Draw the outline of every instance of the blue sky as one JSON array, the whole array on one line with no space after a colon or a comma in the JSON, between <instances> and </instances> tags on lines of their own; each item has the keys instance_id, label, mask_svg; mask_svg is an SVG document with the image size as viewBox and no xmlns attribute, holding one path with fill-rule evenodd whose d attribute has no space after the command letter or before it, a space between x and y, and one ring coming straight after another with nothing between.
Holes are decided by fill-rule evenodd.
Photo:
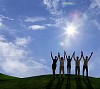
<instances>
[{"instance_id":1,"label":"blue sky","mask_svg":"<svg viewBox=\"0 0 100 89\"><path fill-rule=\"evenodd\" d=\"M100 77L99 67L100 65L99 55L100 51L100 38L99 40L100 34L100 1L98 0L0 0L0 73L2 73L18 77L27 77L53 73L52 72L51 66L52 62L50 55L50 51L52 51L54 56L57 55L57 52L60 52L63 57L63 52L65 49L68 55L72 55L73 51L76 51L76 55L80 56L81 49L84 53L84 56L89 55L93 50L94 54L89 62L89 75L95 77ZM75 64L73 59L72 64L72 69L71 71L73 75L75 70L74 68ZM57 71L55 72L59 73L59 62L58 60L57 67ZM82 74L83 59L81 62L81 72ZM66 72L66 60L65 62L65 74ZM71 4L67 3L69 2L73 4Z\"/></svg>"}]
</instances>

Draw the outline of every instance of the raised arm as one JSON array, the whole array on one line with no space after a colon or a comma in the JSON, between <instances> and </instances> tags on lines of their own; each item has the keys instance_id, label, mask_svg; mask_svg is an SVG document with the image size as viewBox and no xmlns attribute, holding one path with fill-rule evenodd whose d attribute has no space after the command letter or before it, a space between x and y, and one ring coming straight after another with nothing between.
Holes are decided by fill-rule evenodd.
<instances>
[{"instance_id":1,"label":"raised arm","mask_svg":"<svg viewBox=\"0 0 100 89\"><path fill-rule=\"evenodd\" d=\"M83 52L81 50L81 56L79 60L81 60L83 56Z\"/></svg>"},{"instance_id":2,"label":"raised arm","mask_svg":"<svg viewBox=\"0 0 100 89\"><path fill-rule=\"evenodd\" d=\"M89 61L92 56L93 52L91 52L91 54L88 60Z\"/></svg>"},{"instance_id":3,"label":"raised arm","mask_svg":"<svg viewBox=\"0 0 100 89\"><path fill-rule=\"evenodd\" d=\"M72 54L71 61L74 56L75 52L75 50L74 53Z\"/></svg>"},{"instance_id":4,"label":"raised arm","mask_svg":"<svg viewBox=\"0 0 100 89\"><path fill-rule=\"evenodd\" d=\"M60 61L60 53L58 51L58 58Z\"/></svg>"},{"instance_id":5,"label":"raised arm","mask_svg":"<svg viewBox=\"0 0 100 89\"><path fill-rule=\"evenodd\" d=\"M84 60L85 60L84 56L82 51L81 51L83 59Z\"/></svg>"},{"instance_id":6,"label":"raised arm","mask_svg":"<svg viewBox=\"0 0 100 89\"><path fill-rule=\"evenodd\" d=\"M76 62L75 55L75 50L72 56Z\"/></svg>"},{"instance_id":7,"label":"raised arm","mask_svg":"<svg viewBox=\"0 0 100 89\"><path fill-rule=\"evenodd\" d=\"M52 51L51 53L50 51L51 55L52 60L53 60Z\"/></svg>"},{"instance_id":8,"label":"raised arm","mask_svg":"<svg viewBox=\"0 0 100 89\"><path fill-rule=\"evenodd\" d=\"M58 58L57 56L57 60L58 62Z\"/></svg>"},{"instance_id":9,"label":"raised arm","mask_svg":"<svg viewBox=\"0 0 100 89\"><path fill-rule=\"evenodd\" d=\"M66 57L67 60L67 58L66 51L64 51L64 61Z\"/></svg>"}]
</instances>

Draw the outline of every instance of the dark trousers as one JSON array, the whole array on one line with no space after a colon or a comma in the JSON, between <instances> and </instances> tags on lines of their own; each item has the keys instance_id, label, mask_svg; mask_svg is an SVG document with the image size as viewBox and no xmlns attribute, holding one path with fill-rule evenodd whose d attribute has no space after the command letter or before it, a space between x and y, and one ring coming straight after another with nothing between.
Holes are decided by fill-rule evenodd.
<instances>
[{"instance_id":1,"label":"dark trousers","mask_svg":"<svg viewBox=\"0 0 100 89\"><path fill-rule=\"evenodd\" d=\"M88 78L88 66L83 66L83 78L84 76L84 72L86 68L86 75Z\"/></svg>"},{"instance_id":2,"label":"dark trousers","mask_svg":"<svg viewBox=\"0 0 100 89\"><path fill-rule=\"evenodd\" d=\"M71 72L71 65L67 65L67 74L70 74Z\"/></svg>"},{"instance_id":3,"label":"dark trousers","mask_svg":"<svg viewBox=\"0 0 100 89\"><path fill-rule=\"evenodd\" d=\"M52 69L53 73L54 76L55 74L55 69Z\"/></svg>"}]
</instances>

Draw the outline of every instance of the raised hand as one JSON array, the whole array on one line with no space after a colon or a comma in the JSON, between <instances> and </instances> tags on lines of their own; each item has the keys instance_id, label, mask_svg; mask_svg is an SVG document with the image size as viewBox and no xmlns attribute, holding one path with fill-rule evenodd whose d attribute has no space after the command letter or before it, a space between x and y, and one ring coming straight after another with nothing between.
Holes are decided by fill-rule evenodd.
<instances>
[{"instance_id":1,"label":"raised hand","mask_svg":"<svg viewBox=\"0 0 100 89\"><path fill-rule=\"evenodd\" d=\"M60 53L58 51L58 56L60 56Z\"/></svg>"},{"instance_id":2,"label":"raised hand","mask_svg":"<svg viewBox=\"0 0 100 89\"><path fill-rule=\"evenodd\" d=\"M66 55L66 51L64 51L64 55Z\"/></svg>"},{"instance_id":3,"label":"raised hand","mask_svg":"<svg viewBox=\"0 0 100 89\"><path fill-rule=\"evenodd\" d=\"M83 56L83 52L81 50L81 56Z\"/></svg>"},{"instance_id":4,"label":"raised hand","mask_svg":"<svg viewBox=\"0 0 100 89\"><path fill-rule=\"evenodd\" d=\"M75 50L73 54L75 55Z\"/></svg>"},{"instance_id":5,"label":"raised hand","mask_svg":"<svg viewBox=\"0 0 100 89\"><path fill-rule=\"evenodd\" d=\"M91 56L93 53L92 51Z\"/></svg>"},{"instance_id":6,"label":"raised hand","mask_svg":"<svg viewBox=\"0 0 100 89\"><path fill-rule=\"evenodd\" d=\"M83 52L81 50L81 56L83 56Z\"/></svg>"}]
</instances>

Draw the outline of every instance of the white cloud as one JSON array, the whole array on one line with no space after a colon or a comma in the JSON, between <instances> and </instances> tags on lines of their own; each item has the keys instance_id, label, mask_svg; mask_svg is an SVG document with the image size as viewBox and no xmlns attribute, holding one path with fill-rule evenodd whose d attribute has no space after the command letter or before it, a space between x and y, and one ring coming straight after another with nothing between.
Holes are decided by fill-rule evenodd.
<instances>
[{"instance_id":1,"label":"white cloud","mask_svg":"<svg viewBox=\"0 0 100 89\"><path fill-rule=\"evenodd\" d=\"M47 68L46 64L39 62L35 61L31 55L30 57L29 51L26 50L22 47L20 47L16 44L12 42L7 42L5 38L2 36L0 36L0 67L3 71L5 73L13 76L20 77L26 77L38 75L45 74L48 70L48 66ZM26 44L25 41L24 44ZM16 42L15 40L14 42ZM21 45L23 45L22 43Z\"/></svg>"},{"instance_id":2,"label":"white cloud","mask_svg":"<svg viewBox=\"0 0 100 89\"><path fill-rule=\"evenodd\" d=\"M14 19L8 17L3 15L0 15L1 18L3 19L14 20Z\"/></svg>"},{"instance_id":3,"label":"white cloud","mask_svg":"<svg viewBox=\"0 0 100 89\"><path fill-rule=\"evenodd\" d=\"M1 17L0 18L0 27L1 29L4 25L3 26L3 21Z\"/></svg>"},{"instance_id":4,"label":"white cloud","mask_svg":"<svg viewBox=\"0 0 100 89\"><path fill-rule=\"evenodd\" d=\"M6 9L7 10L5 5L1 5L1 10L6 13Z\"/></svg>"},{"instance_id":5,"label":"white cloud","mask_svg":"<svg viewBox=\"0 0 100 89\"><path fill-rule=\"evenodd\" d=\"M44 59L40 59L41 62L45 64L48 62Z\"/></svg>"},{"instance_id":6,"label":"white cloud","mask_svg":"<svg viewBox=\"0 0 100 89\"><path fill-rule=\"evenodd\" d=\"M91 5L90 3L89 12L90 10L92 15L96 14L100 14L100 0L91 0Z\"/></svg>"},{"instance_id":7,"label":"white cloud","mask_svg":"<svg viewBox=\"0 0 100 89\"><path fill-rule=\"evenodd\" d=\"M94 1L99 8L100 8L100 0L94 0Z\"/></svg>"},{"instance_id":8,"label":"white cloud","mask_svg":"<svg viewBox=\"0 0 100 89\"><path fill-rule=\"evenodd\" d=\"M98 21L94 20L90 22L92 22L100 31L100 23Z\"/></svg>"},{"instance_id":9,"label":"white cloud","mask_svg":"<svg viewBox=\"0 0 100 89\"><path fill-rule=\"evenodd\" d=\"M34 22L41 21L45 21L46 19L47 18L39 17L28 17L24 20L27 22Z\"/></svg>"},{"instance_id":10,"label":"white cloud","mask_svg":"<svg viewBox=\"0 0 100 89\"><path fill-rule=\"evenodd\" d=\"M0 27L4 26L3 25L3 24L4 23L0 22Z\"/></svg>"},{"instance_id":11,"label":"white cloud","mask_svg":"<svg viewBox=\"0 0 100 89\"><path fill-rule=\"evenodd\" d=\"M4 36L2 35L0 35L0 41L5 41Z\"/></svg>"},{"instance_id":12,"label":"white cloud","mask_svg":"<svg viewBox=\"0 0 100 89\"><path fill-rule=\"evenodd\" d=\"M56 15L61 15L62 14L62 10L60 10L59 5L60 3L61 5L61 0L44 0L43 2L44 4L47 8L51 14ZM63 1L64 0L62 0L62 1Z\"/></svg>"},{"instance_id":13,"label":"white cloud","mask_svg":"<svg viewBox=\"0 0 100 89\"><path fill-rule=\"evenodd\" d=\"M33 26L29 26L29 29L36 30L42 30L46 28L45 26L35 25L31 25Z\"/></svg>"},{"instance_id":14,"label":"white cloud","mask_svg":"<svg viewBox=\"0 0 100 89\"><path fill-rule=\"evenodd\" d=\"M20 38L17 37L15 41L15 44L19 46L24 46L24 47L28 44L29 44L31 40L29 36L28 37Z\"/></svg>"}]
</instances>

